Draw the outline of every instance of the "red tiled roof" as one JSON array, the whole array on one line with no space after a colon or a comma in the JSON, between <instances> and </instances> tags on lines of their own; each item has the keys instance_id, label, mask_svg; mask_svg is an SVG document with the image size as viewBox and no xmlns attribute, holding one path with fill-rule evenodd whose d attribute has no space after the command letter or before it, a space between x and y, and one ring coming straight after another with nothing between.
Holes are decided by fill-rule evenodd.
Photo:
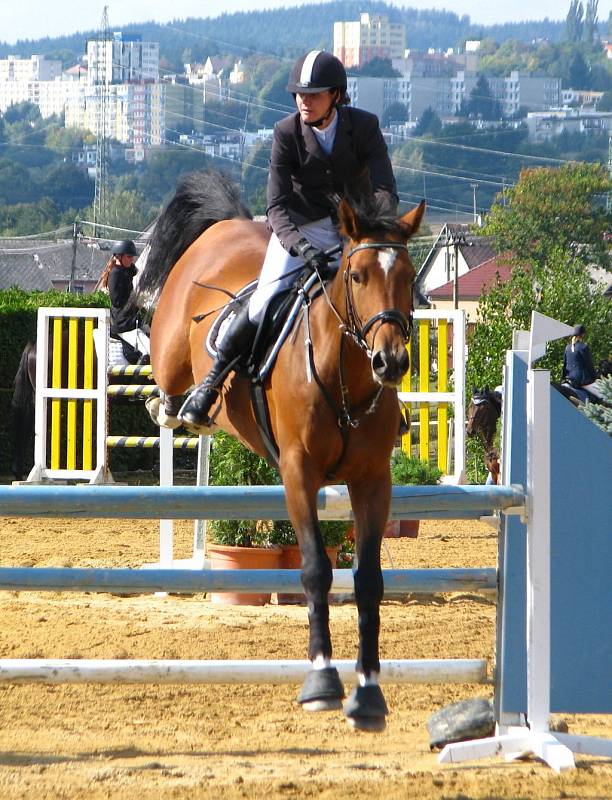
<instances>
[{"instance_id":1,"label":"red tiled roof","mask_svg":"<svg viewBox=\"0 0 612 800\"><path fill-rule=\"evenodd\" d=\"M509 279L512 271L510 262L503 256L496 256L471 269L466 273L459 276L458 283L459 299L477 299L482 295L483 291L492 288L498 278L503 283ZM432 290L427 296L433 300L452 299L454 289L454 281L452 280Z\"/></svg>"}]
</instances>

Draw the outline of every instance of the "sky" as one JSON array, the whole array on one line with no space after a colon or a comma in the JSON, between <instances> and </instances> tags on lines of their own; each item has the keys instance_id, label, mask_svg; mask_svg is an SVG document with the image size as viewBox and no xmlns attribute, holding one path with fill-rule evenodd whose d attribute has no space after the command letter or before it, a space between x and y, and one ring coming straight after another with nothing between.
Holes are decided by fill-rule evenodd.
<instances>
[{"instance_id":1,"label":"sky","mask_svg":"<svg viewBox=\"0 0 612 800\"><path fill-rule=\"evenodd\" d=\"M100 26L105 2L88 0L30 0L0 0L0 41L13 43L18 39L35 39L95 29ZM191 17L217 16L218 8L227 13L250 10L302 5L304 0L221 0L217 3L208 3L204 0L122 0L118 2L107 0L110 28L114 30L127 23L151 20L164 23ZM407 0L403 2L391 0L396 5L424 9L447 9L460 15L469 14L473 22L484 24L531 19L564 19L571 0L506 0L502 2L475 0ZM606 20L612 7L612 0L599 0L599 20ZM364 12L368 1L364 1Z\"/></svg>"}]
</instances>

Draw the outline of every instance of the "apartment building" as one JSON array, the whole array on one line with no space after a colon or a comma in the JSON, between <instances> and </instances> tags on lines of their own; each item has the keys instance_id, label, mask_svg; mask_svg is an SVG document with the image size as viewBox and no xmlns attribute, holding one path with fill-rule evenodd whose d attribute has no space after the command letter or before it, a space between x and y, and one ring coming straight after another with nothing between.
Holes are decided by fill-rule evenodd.
<instances>
[{"instance_id":1,"label":"apartment building","mask_svg":"<svg viewBox=\"0 0 612 800\"><path fill-rule=\"evenodd\" d=\"M106 120L105 129L108 136L128 145L133 151L130 157L137 161L143 160L149 147L160 145L165 137L165 85L158 83L110 84L106 89ZM90 130L93 134L97 136L101 121L101 96L97 86L87 86L81 94L78 102L67 105L65 123L67 128L73 126Z\"/></svg>"},{"instance_id":2,"label":"apartment building","mask_svg":"<svg viewBox=\"0 0 612 800\"><path fill-rule=\"evenodd\" d=\"M0 59L0 82L9 81L17 82L40 81L48 81L60 77L62 73L62 62L58 60L48 60L45 56L33 55L29 58L20 58L16 56L10 55L4 59Z\"/></svg>"},{"instance_id":3,"label":"apartment building","mask_svg":"<svg viewBox=\"0 0 612 800\"><path fill-rule=\"evenodd\" d=\"M362 13L359 21L340 21L334 22L333 44L333 53L348 67L359 67L377 57L392 59L404 57L405 47L405 26L400 23L391 23L387 16Z\"/></svg>"},{"instance_id":4,"label":"apartment building","mask_svg":"<svg viewBox=\"0 0 612 800\"><path fill-rule=\"evenodd\" d=\"M371 111L380 117L391 103L399 102L406 106L407 118L410 122L417 122L427 108L432 108L442 119L455 116L461 108L463 101L467 102L479 79L477 74L459 71L452 77L428 77L410 74L401 78L377 78L361 76L348 76L348 91L354 105ZM492 96L499 101L505 116L510 116L522 108L537 111L558 107L561 99L561 80L556 78L524 76L514 71L507 78L487 77Z\"/></svg>"},{"instance_id":5,"label":"apartment building","mask_svg":"<svg viewBox=\"0 0 612 800\"><path fill-rule=\"evenodd\" d=\"M110 39L92 39L87 42L87 57L88 65L87 80L90 85L131 83L140 82L155 82L159 80L159 44L155 42L143 42L140 35L125 35L121 32L115 32Z\"/></svg>"},{"instance_id":6,"label":"apartment building","mask_svg":"<svg viewBox=\"0 0 612 800\"><path fill-rule=\"evenodd\" d=\"M612 112L600 112L575 109L559 109L550 111L528 113L527 117L528 137L530 141L541 142L564 133L579 133L589 135L612 134Z\"/></svg>"}]
</instances>

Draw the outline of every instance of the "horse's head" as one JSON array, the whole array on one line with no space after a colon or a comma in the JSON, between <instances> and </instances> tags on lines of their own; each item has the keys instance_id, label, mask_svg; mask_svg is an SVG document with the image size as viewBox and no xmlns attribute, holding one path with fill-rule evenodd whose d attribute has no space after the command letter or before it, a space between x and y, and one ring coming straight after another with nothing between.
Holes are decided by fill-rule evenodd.
<instances>
[{"instance_id":1,"label":"horse's head","mask_svg":"<svg viewBox=\"0 0 612 800\"><path fill-rule=\"evenodd\" d=\"M467 411L467 424L466 431L469 436L480 435L486 443L492 442L494 436L497 423L501 413L501 395L496 391L490 391L488 385L481 390L474 387L470 404Z\"/></svg>"},{"instance_id":2,"label":"horse's head","mask_svg":"<svg viewBox=\"0 0 612 800\"><path fill-rule=\"evenodd\" d=\"M372 375L381 385L396 386L408 369L409 361L406 345L412 328L413 288L416 272L408 253L407 242L418 229L425 210L425 202L398 219L377 217L357 209L344 200L340 206L340 230L349 241L344 250L341 268L344 285L346 321L351 332L366 347L371 359Z\"/></svg>"}]
</instances>

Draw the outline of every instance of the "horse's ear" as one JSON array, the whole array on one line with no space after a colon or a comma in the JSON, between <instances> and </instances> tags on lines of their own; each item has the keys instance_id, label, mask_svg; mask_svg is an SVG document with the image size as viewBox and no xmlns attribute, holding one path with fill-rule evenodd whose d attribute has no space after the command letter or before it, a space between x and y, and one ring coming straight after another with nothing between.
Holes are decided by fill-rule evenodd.
<instances>
[{"instance_id":1,"label":"horse's ear","mask_svg":"<svg viewBox=\"0 0 612 800\"><path fill-rule=\"evenodd\" d=\"M339 206L339 227L342 235L354 241L359 239L360 227L357 215L352 207L346 199L342 199Z\"/></svg>"},{"instance_id":2,"label":"horse's ear","mask_svg":"<svg viewBox=\"0 0 612 800\"><path fill-rule=\"evenodd\" d=\"M407 239L411 238L418 230L422 221L426 207L426 203L423 199L419 204L419 205L400 218L398 219L398 223L406 235Z\"/></svg>"}]
</instances>

